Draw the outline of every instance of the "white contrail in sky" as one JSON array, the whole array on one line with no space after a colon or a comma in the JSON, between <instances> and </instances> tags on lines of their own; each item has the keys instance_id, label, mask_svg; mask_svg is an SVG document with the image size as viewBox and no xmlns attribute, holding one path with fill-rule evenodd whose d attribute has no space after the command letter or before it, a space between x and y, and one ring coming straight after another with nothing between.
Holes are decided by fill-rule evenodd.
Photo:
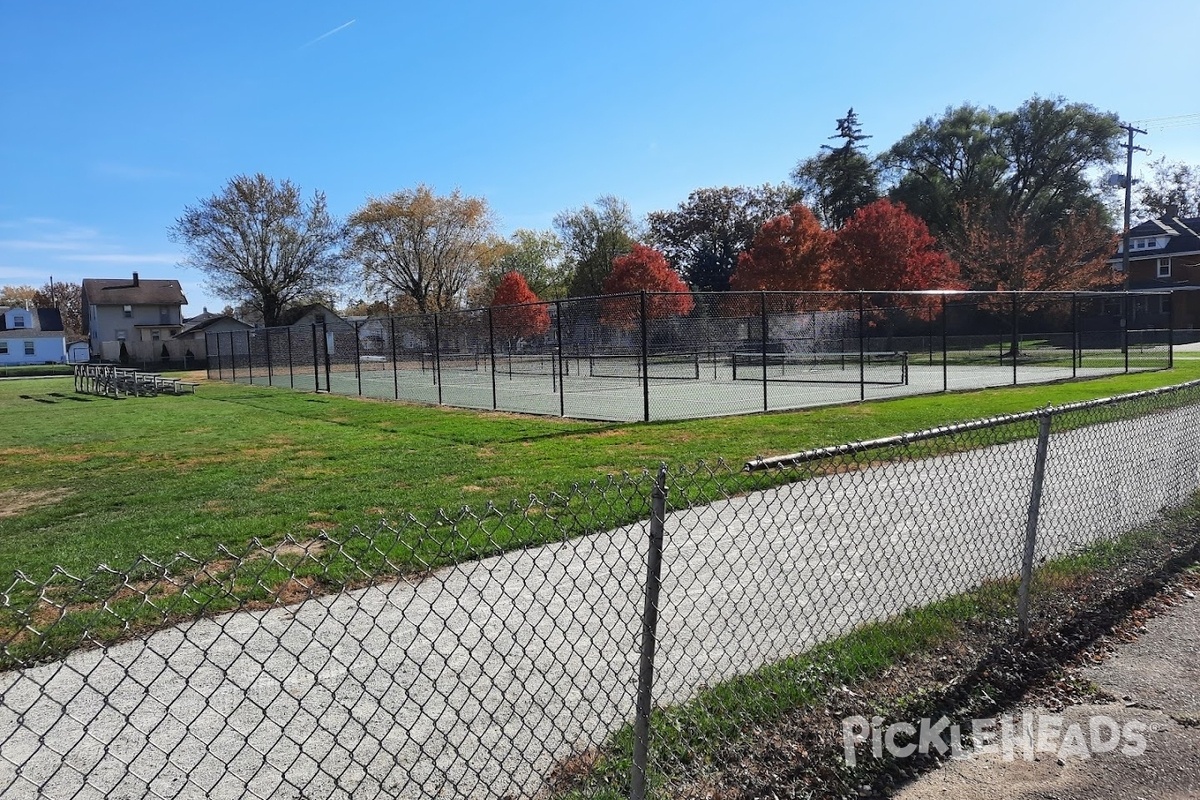
<instances>
[{"instance_id":1,"label":"white contrail in sky","mask_svg":"<svg viewBox=\"0 0 1200 800\"><path fill-rule=\"evenodd\" d=\"M344 29L352 25L357 21L353 19L325 33L302 46L302 48L308 47Z\"/></svg>"}]
</instances>

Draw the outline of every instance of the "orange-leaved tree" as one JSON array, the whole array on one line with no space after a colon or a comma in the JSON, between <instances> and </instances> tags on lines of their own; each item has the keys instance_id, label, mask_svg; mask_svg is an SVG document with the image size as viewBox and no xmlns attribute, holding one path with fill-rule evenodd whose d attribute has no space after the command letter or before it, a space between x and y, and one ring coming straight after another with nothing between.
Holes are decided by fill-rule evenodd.
<instances>
[{"instance_id":1,"label":"orange-leaved tree","mask_svg":"<svg viewBox=\"0 0 1200 800\"><path fill-rule=\"evenodd\" d=\"M957 264L943 251L922 220L908 212L903 204L880 199L857 210L836 234L830 264L831 287L839 290L887 292L962 288ZM924 317L935 314L939 302L931 297L909 296L887 301L888 305L909 309Z\"/></svg>"},{"instance_id":2,"label":"orange-leaved tree","mask_svg":"<svg viewBox=\"0 0 1200 800\"><path fill-rule=\"evenodd\" d=\"M737 266L730 280L730 290L735 291L823 291L829 289L829 267L834 234L824 229L811 211L802 204L794 204L788 213L769 220L761 226L749 250L740 254ZM728 299L725 304L728 313L757 313L758 301L736 296Z\"/></svg>"},{"instance_id":3,"label":"orange-leaved tree","mask_svg":"<svg viewBox=\"0 0 1200 800\"><path fill-rule=\"evenodd\" d=\"M493 296L491 307L493 329L497 335L507 339L528 338L544 335L550 328L551 322L547 306L541 303L538 297L529 287L525 279L519 272L511 271L502 276Z\"/></svg>"},{"instance_id":4,"label":"orange-leaved tree","mask_svg":"<svg viewBox=\"0 0 1200 800\"><path fill-rule=\"evenodd\" d=\"M605 295L629 294L644 291L650 293L646 299L646 315L648 319L662 319L688 315L695 305L689 288L676 271L670 268L663 254L654 248L641 244L634 244L629 254L613 259L611 272L603 284ZM601 313L603 322L627 327L639 318L641 303L623 299L603 303Z\"/></svg>"}]
</instances>

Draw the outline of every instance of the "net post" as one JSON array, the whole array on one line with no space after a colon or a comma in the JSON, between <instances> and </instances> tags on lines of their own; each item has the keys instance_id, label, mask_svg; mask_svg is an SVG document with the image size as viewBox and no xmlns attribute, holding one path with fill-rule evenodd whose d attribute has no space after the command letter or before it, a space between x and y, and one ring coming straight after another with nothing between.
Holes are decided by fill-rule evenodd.
<instances>
[{"instance_id":1,"label":"net post","mask_svg":"<svg viewBox=\"0 0 1200 800\"><path fill-rule=\"evenodd\" d=\"M649 383L648 368L648 325L646 292L643 288L639 293L640 309L641 341L641 364L643 396L643 421L647 423L650 419Z\"/></svg>"}]
</instances>

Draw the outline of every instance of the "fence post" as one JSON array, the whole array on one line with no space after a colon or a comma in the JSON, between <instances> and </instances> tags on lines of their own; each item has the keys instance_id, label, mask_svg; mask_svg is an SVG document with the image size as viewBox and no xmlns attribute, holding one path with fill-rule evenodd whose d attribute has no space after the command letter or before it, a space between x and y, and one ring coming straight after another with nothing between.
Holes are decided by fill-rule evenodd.
<instances>
[{"instance_id":1,"label":"fence post","mask_svg":"<svg viewBox=\"0 0 1200 800\"><path fill-rule=\"evenodd\" d=\"M858 332L859 354L860 402L865 400L865 299L864 292L860 290L858 294L859 305L858 312Z\"/></svg>"},{"instance_id":2,"label":"fence post","mask_svg":"<svg viewBox=\"0 0 1200 800\"><path fill-rule=\"evenodd\" d=\"M1123 342L1122 347L1124 355L1124 371L1127 375L1129 371L1129 332L1131 319L1130 310L1129 295L1127 291L1123 297L1123 312L1122 316L1123 322Z\"/></svg>"},{"instance_id":3,"label":"fence post","mask_svg":"<svg viewBox=\"0 0 1200 800\"><path fill-rule=\"evenodd\" d=\"M247 348L247 358L248 382L253 386L253 362L254 358L251 332L248 328L245 332Z\"/></svg>"},{"instance_id":4,"label":"fence post","mask_svg":"<svg viewBox=\"0 0 1200 800\"><path fill-rule=\"evenodd\" d=\"M650 418L649 383L648 348L648 326L646 292L644 289L639 292L640 308L641 340L641 352L643 399L643 421L648 422Z\"/></svg>"},{"instance_id":5,"label":"fence post","mask_svg":"<svg viewBox=\"0 0 1200 800\"><path fill-rule=\"evenodd\" d=\"M1047 410L1039 419L1039 429L1030 500L1029 504L1018 601L1019 636L1025 639L1029 633L1029 601L1038 525L1049 439L1052 420L1051 412Z\"/></svg>"},{"instance_id":6,"label":"fence post","mask_svg":"<svg viewBox=\"0 0 1200 800\"><path fill-rule=\"evenodd\" d=\"M236 367L236 349L234 345L234 334L232 330L229 333L230 344L231 364L232 381L237 382Z\"/></svg>"},{"instance_id":7,"label":"fence post","mask_svg":"<svg viewBox=\"0 0 1200 800\"><path fill-rule=\"evenodd\" d=\"M760 349L761 353L760 364L762 373L763 412L769 411L768 399L767 362L768 362L767 349L769 330L766 296L765 291L760 291L760 328L761 344Z\"/></svg>"},{"instance_id":8,"label":"fence post","mask_svg":"<svg viewBox=\"0 0 1200 800\"><path fill-rule=\"evenodd\" d=\"M358 395L362 396L361 356L360 341L360 323L356 321L354 324L355 356L355 365Z\"/></svg>"},{"instance_id":9,"label":"fence post","mask_svg":"<svg viewBox=\"0 0 1200 800\"><path fill-rule=\"evenodd\" d=\"M313 366L314 386L314 392L320 392L319 359L317 344L317 327L315 322L311 323L312 341Z\"/></svg>"},{"instance_id":10,"label":"fence post","mask_svg":"<svg viewBox=\"0 0 1200 800\"><path fill-rule=\"evenodd\" d=\"M322 337L324 345L324 361L326 385L326 391L332 394L331 377L331 368L330 339L326 321L323 320L321 324L322 328Z\"/></svg>"},{"instance_id":11,"label":"fence post","mask_svg":"<svg viewBox=\"0 0 1200 800\"><path fill-rule=\"evenodd\" d=\"M442 406L443 400L443 396L442 383L440 371L440 338L439 315L435 312L433 316L434 330L434 361L433 366L434 378L438 391L438 404Z\"/></svg>"},{"instance_id":12,"label":"fence post","mask_svg":"<svg viewBox=\"0 0 1200 800\"><path fill-rule=\"evenodd\" d=\"M940 299L942 323L941 328L942 352L943 391L948 391L948 317L946 295L942 294Z\"/></svg>"},{"instance_id":13,"label":"fence post","mask_svg":"<svg viewBox=\"0 0 1200 800\"><path fill-rule=\"evenodd\" d=\"M1012 291L1012 337L1010 354L1012 359L1013 379L1013 386L1018 385L1018 379L1017 358L1019 349L1018 308L1018 302L1017 291Z\"/></svg>"},{"instance_id":14,"label":"fence post","mask_svg":"<svg viewBox=\"0 0 1200 800\"><path fill-rule=\"evenodd\" d=\"M653 490L644 602L634 729L633 762L631 778L631 800L642 800L646 797L650 723L659 601L667 490L667 469L664 463L660 468Z\"/></svg>"},{"instance_id":15,"label":"fence post","mask_svg":"<svg viewBox=\"0 0 1200 800\"><path fill-rule=\"evenodd\" d=\"M294 388L294 373L293 348L291 330L291 326L285 327L287 346L289 378L289 384L290 388Z\"/></svg>"},{"instance_id":16,"label":"fence post","mask_svg":"<svg viewBox=\"0 0 1200 800\"><path fill-rule=\"evenodd\" d=\"M1078 300L1076 292L1072 292L1071 297L1072 308L1071 312L1072 320L1072 378L1077 377L1077 370L1081 356L1081 352L1079 344L1078 315Z\"/></svg>"},{"instance_id":17,"label":"fence post","mask_svg":"<svg viewBox=\"0 0 1200 800\"><path fill-rule=\"evenodd\" d=\"M1167 294L1168 300L1168 320L1167 324L1168 330L1168 368L1173 368L1174 323L1174 311L1175 303L1172 290Z\"/></svg>"},{"instance_id":18,"label":"fence post","mask_svg":"<svg viewBox=\"0 0 1200 800\"><path fill-rule=\"evenodd\" d=\"M395 335L394 316L392 316L389 308L389 326L391 357L391 363L393 375L394 387L394 395L395 399L399 400L398 379L398 366L396 360L396 348Z\"/></svg>"},{"instance_id":19,"label":"fence post","mask_svg":"<svg viewBox=\"0 0 1200 800\"><path fill-rule=\"evenodd\" d=\"M215 346L215 352L217 364L218 380L223 380L223 366L221 360L221 354L219 340L219 333L215 333L211 335ZM211 376L211 356L209 362L210 378ZM207 348L207 341L206 343L206 350Z\"/></svg>"},{"instance_id":20,"label":"fence post","mask_svg":"<svg viewBox=\"0 0 1200 800\"><path fill-rule=\"evenodd\" d=\"M271 354L270 327L264 328L266 361L268 382L268 386L273 386L273 368Z\"/></svg>"},{"instance_id":21,"label":"fence post","mask_svg":"<svg viewBox=\"0 0 1200 800\"><path fill-rule=\"evenodd\" d=\"M563 375L562 314L561 301L555 300L556 331L556 364L551 367L558 370L558 385L560 405L560 416L565 418L565 393ZM511 372L511 352L510 354L510 374Z\"/></svg>"},{"instance_id":22,"label":"fence post","mask_svg":"<svg viewBox=\"0 0 1200 800\"><path fill-rule=\"evenodd\" d=\"M490 358L490 363L492 394L493 410L497 410L498 406L497 393L496 368L493 309L489 306L487 310L488 329L489 339L488 345Z\"/></svg>"}]
</instances>

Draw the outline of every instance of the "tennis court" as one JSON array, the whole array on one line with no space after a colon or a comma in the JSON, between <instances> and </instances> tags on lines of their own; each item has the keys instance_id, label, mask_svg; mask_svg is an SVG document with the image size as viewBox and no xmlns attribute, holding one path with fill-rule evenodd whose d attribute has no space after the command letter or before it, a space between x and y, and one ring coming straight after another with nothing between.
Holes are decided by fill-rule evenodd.
<instances>
[{"instance_id":1,"label":"tennis court","mask_svg":"<svg viewBox=\"0 0 1200 800\"><path fill-rule=\"evenodd\" d=\"M1138 307L1134 295L1039 295L1033 298L1017 293L958 293L953 300L918 294L724 293L696 297L695 310L685 317L657 318L636 312L655 305L638 297L589 298L545 304L547 326L523 338L495 332L503 311L485 309L314 326L309 330L264 329L209 337L210 378L429 404L607 421L672 420L792 409L937 392L1033 384L1167 368L1172 360L1170 321L1133 314ZM612 304L620 300L627 306L614 314Z\"/></svg>"}]
</instances>

